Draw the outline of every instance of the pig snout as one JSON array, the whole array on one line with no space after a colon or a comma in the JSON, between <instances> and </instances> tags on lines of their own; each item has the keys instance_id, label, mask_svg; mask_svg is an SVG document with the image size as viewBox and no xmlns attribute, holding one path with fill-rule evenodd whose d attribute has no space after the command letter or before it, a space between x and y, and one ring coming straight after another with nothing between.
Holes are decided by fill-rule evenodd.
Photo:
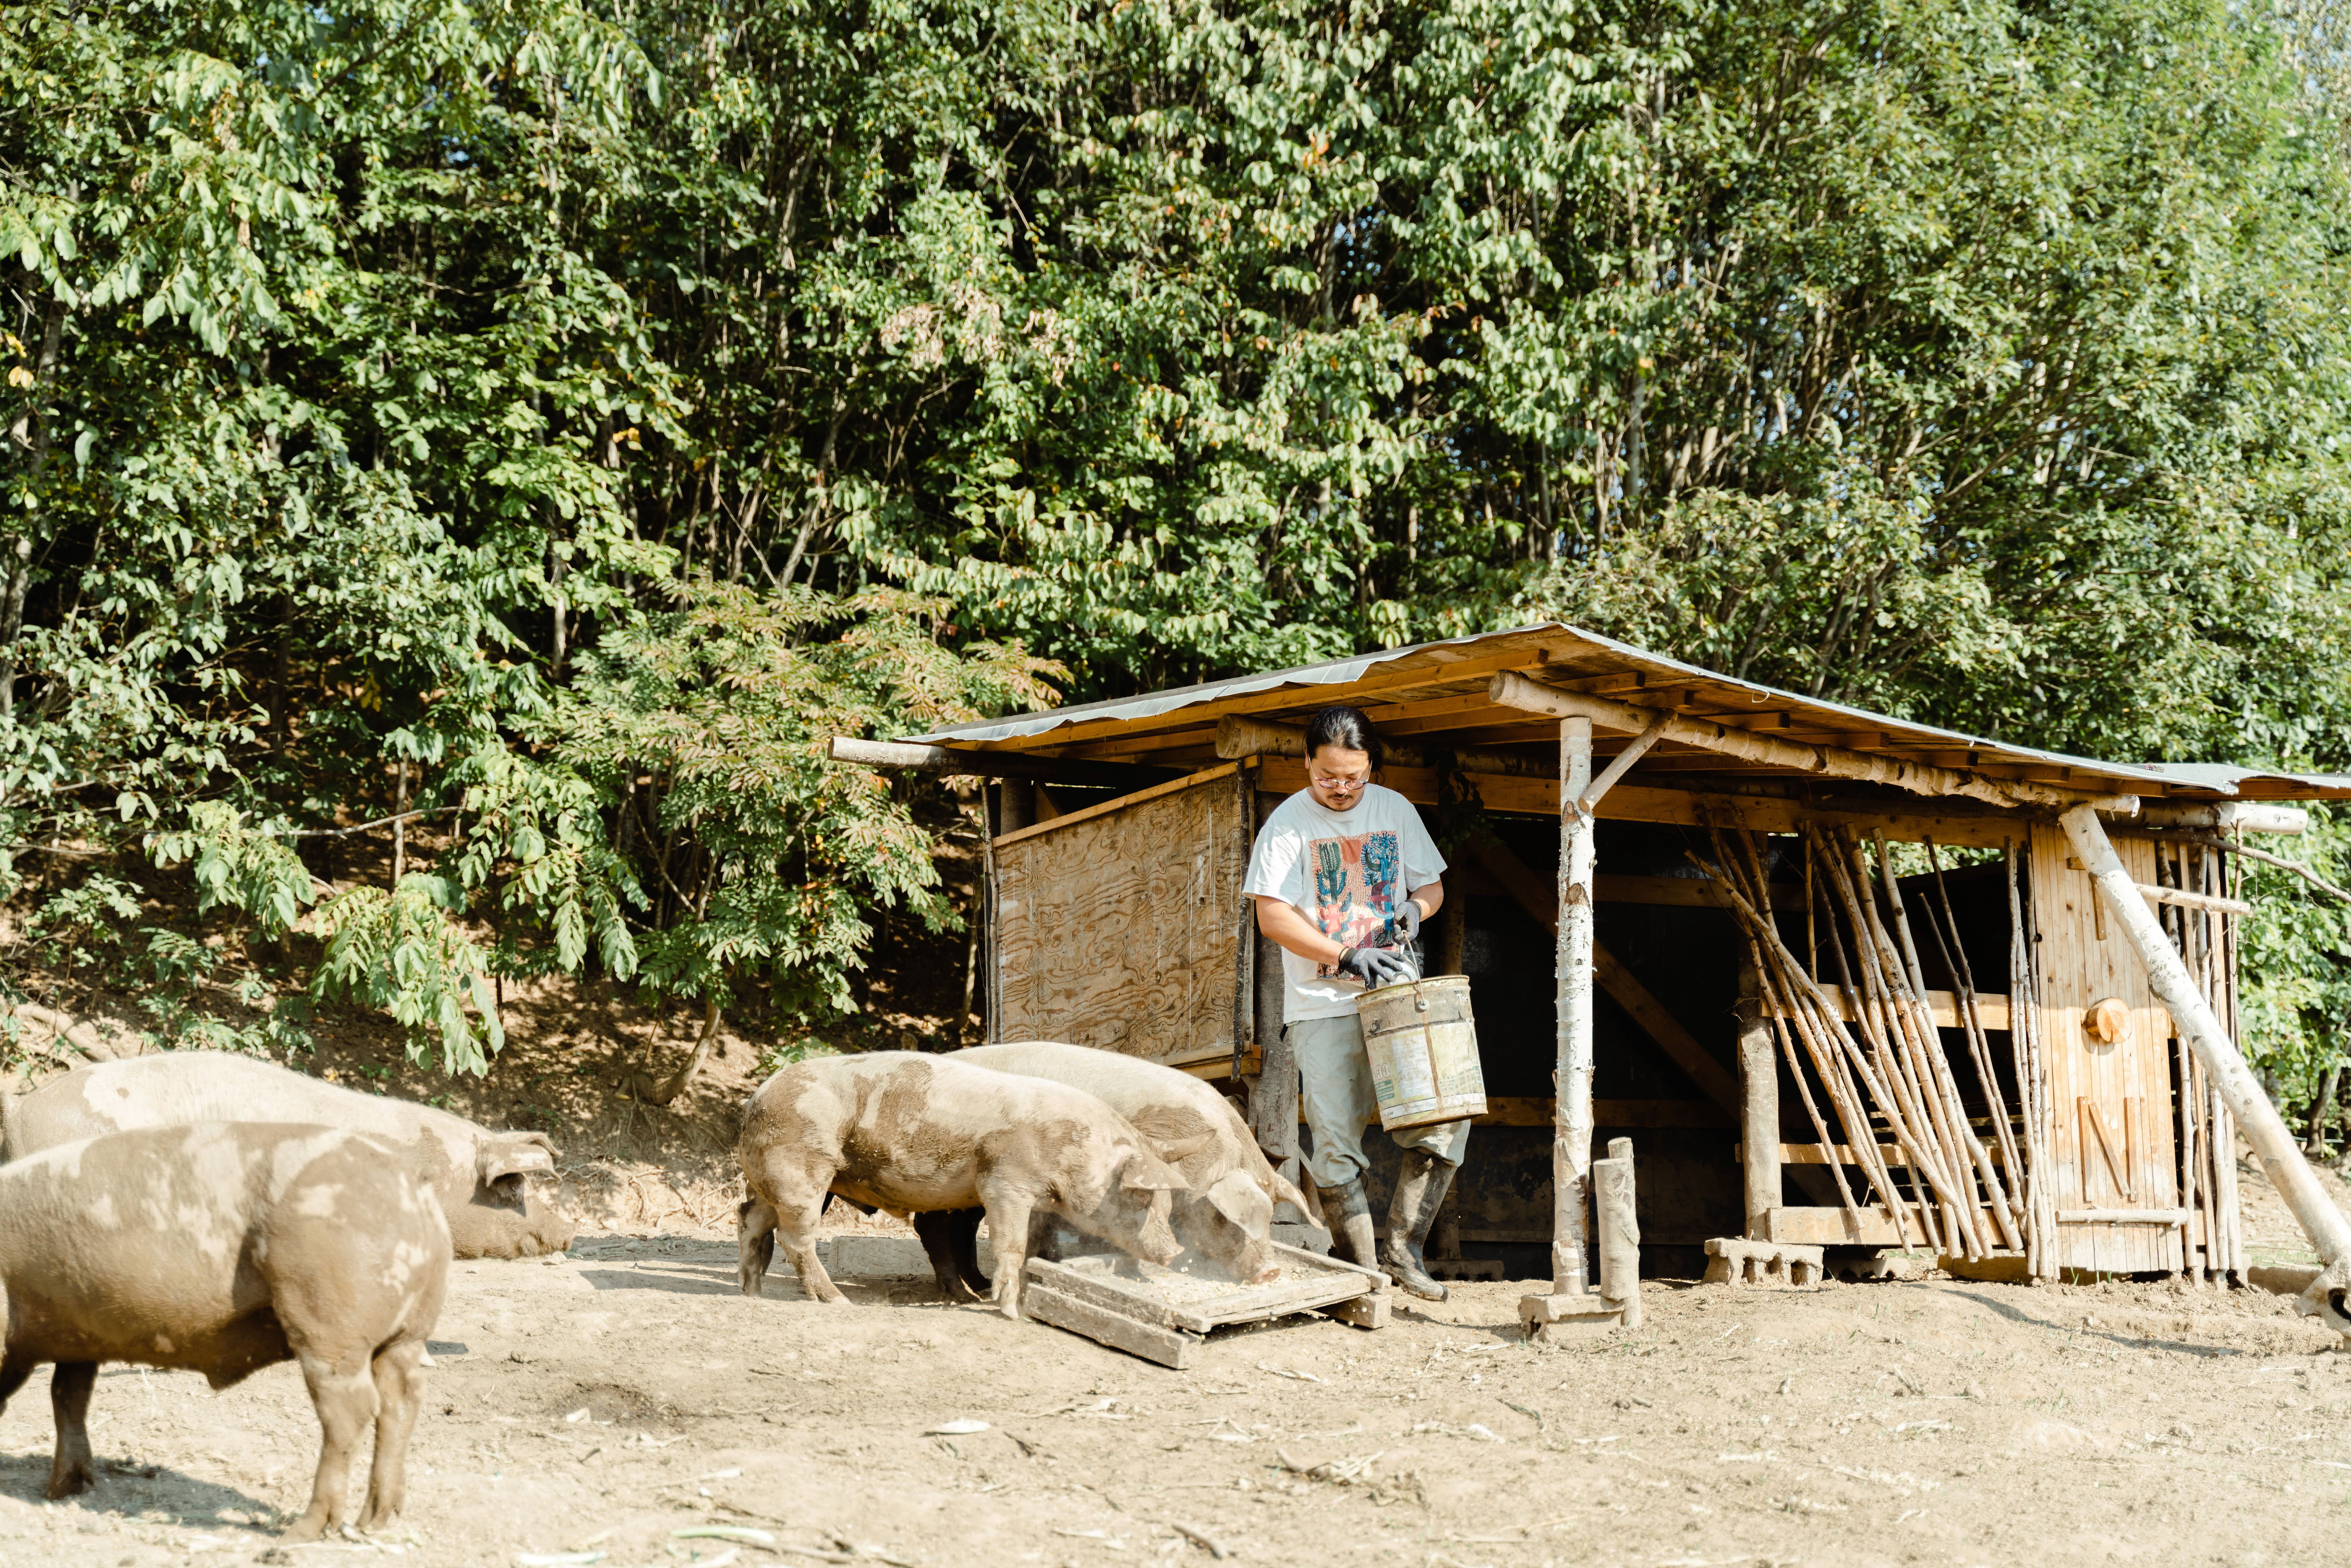
<instances>
[{"instance_id":1,"label":"pig snout","mask_svg":"<svg viewBox=\"0 0 2351 1568\"><path fill-rule=\"evenodd\" d=\"M1171 1227L1169 1195L1164 1191L1150 1193L1148 1203L1135 1218L1137 1221L1127 1247L1132 1254L1146 1261L1163 1265L1172 1262L1185 1249Z\"/></svg>"},{"instance_id":2,"label":"pig snout","mask_svg":"<svg viewBox=\"0 0 2351 1568\"><path fill-rule=\"evenodd\" d=\"M1163 1265L1172 1262L1184 1249L1164 1218L1155 1214L1140 1231L1136 1254L1148 1261Z\"/></svg>"},{"instance_id":3,"label":"pig snout","mask_svg":"<svg viewBox=\"0 0 2351 1568\"><path fill-rule=\"evenodd\" d=\"M1228 1279L1251 1284L1270 1283L1280 1272L1267 1239L1253 1235L1223 1214L1215 1205L1196 1194L1181 1194L1174 1210L1174 1232L1177 1239Z\"/></svg>"}]
</instances>

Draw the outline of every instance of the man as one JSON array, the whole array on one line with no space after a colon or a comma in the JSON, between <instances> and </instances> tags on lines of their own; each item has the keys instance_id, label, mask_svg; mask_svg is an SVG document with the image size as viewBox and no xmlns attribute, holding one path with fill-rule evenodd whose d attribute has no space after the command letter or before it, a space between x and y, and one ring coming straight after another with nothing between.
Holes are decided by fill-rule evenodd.
<instances>
[{"instance_id":1,"label":"man","mask_svg":"<svg viewBox=\"0 0 2351 1568\"><path fill-rule=\"evenodd\" d=\"M1365 988L1410 977L1409 961L1398 950L1442 904L1445 862L1413 807L1401 794L1371 782L1377 741L1363 712L1337 706L1314 714L1306 734L1308 787L1276 807L1257 839L1243 891L1254 899L1259 932L1285 951L1284 1031L1301 1071L1302 1110L1314 1144L1307 1166L1335 1219L1334 1246L1350 1261L1382 1269L1414 1296L1443 1301L1448 1291L1426 1272L1422 1249L1467 1147L1468 1120L1394 1132L1404 1155L1384 1237L1375 1248L1361 1134L1378 1111L1368 1060L1355 1000Z\"/></svg>"}]
</instances>

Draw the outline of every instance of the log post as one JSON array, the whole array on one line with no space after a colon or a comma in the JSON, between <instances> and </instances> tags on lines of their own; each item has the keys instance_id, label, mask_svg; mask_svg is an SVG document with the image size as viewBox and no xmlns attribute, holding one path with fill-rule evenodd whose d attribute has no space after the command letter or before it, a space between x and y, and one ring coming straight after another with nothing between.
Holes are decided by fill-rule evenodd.
<instances>
[{"instance_id":1,"label":"log post","mask_svg":"<svg viewBox=\"0 0 2351 1568\"><path fill-rule=\"evenodd\" d=\"M1746 1230L1750 1239L1768 1240L1769 1213L1782 1204L1777 1059L1772 1033L1761 1001L1761 977L1751 955L1740 958L1735 1014L1741 1095L1740 1113Z\"/></svg>"},{"instance_id":2,"label":"log post","mask_svg":"<svg viewBox=\"0 0 2351 1568\"><path fill-rule=\"evenodd\" d=\"M2351 1220L2335 1207L2253 1072L2225 1030L2116 855L2094 810L2085 804L2066 810L2059 818L2075 852L2148 972L2152 986L2261 1160L2274 1188L2286 1202L2325 1266L2302 1301L2302 1311L2327 1319L2329 1325L2351 1339L2351 1320L2344 1317L2346 1287L2351 1280ZM2228 1150L2220 1148L2216 1164L2228 1164Z\"/></svg>"},{"instance_id":3,"label":"log post","mask_svg":"<svg viewBox=\"0 0 2351 1568\"><path fill-rule=\"evenodd\" d=\"M1571 716L1561 722L1561 831L1557 893L1560 913L1555 956L1556 998L1553 1294L1580 1297L1588 1291L1586 1206L1593 1130L1591 1092L1593 1067L1594 817L1581 799L1592 779L1592 724L1589 718Z\"/></svg>"},{"instance_id":4,"label":"log post","mask_svg":"<svg viewBox=\"0 0 2351 1568\"><path fill-rule=\"evenodd\" d=\"M1608 1159L1593 1162L1591 1168L1597 1232L1601 1295L1606 1306L1618 1312L1623 1327L1636 1328L1641 1325L1639 1242L1632 1140L1620 1138L1610 1141Z\"/></svg>"}]
</instances>

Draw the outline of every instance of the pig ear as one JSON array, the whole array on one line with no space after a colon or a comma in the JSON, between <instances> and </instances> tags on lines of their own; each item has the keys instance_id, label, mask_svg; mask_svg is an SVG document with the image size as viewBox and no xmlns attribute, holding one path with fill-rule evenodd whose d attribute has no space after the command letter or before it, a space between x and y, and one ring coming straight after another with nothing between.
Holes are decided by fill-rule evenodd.
<instances>
[{"instance_id":1,"label":"pig ear","mask_svg":"<svg viewBox=\"0 0 2351 1568\"><path fill-rule=\"evenodd\" d=\"M1172 1191L1185 1186L1180 1176L1163 1161L1147 1152L1137 1150L1123 1165L1120 1176L1121 1186L1126 1189L1150 1191Z\"/></svg>"},{"instance_id":2,"label":"pig ear","mask_svg":"<svg viewBox=\"0 0 2351 1568\"><path fill-rule=\"evenodd\" d=\"M1209 1202L1223 1217L1249 1234L1261 1237L1269 1232L1272 1217L1272 1201L1245 1175L1237 1169L1217 1179L1205 1192Z\"/></svg>"},{"instance_id":3,"label":"pig ear","mask_svg":"<svg viewBox=\"0 0 2351 1568\"><path fill-rule=\"evenodd\" d=\"M479 1155L479 1176L486 1186L529 1175L552 1175L554 1170L554 1145L545 1134L534 1133L510 1133L495 1135L482 1144Z\"/></svg>"},{"instance_id":4,"label":"pig ear","mask_svg":"<svg viewBox=\"0 0 2351 1568\"><path fill-rule=\"evenodd\" d=\"M1205 1132L1189 1138L1176 1140L1155 1140L1153 1145L1154 1152L1163 1160L1171 1165L1176 1165L1213 1145L1217 1141L1215 1132Z\"/></svg>"}]
</instances>

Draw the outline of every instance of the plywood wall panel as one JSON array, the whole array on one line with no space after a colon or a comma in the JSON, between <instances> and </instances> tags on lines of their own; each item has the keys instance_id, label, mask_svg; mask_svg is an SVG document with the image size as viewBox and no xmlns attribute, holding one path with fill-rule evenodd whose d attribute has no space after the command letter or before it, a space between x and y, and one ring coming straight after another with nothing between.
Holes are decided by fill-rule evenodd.
<instances>
[{"instance_id":1,"label":"plywood wall panel","mask_svg":"<svg viewBox=\"0 0 2351 1568\"><path fill-rule=\"evenodd\" d=\"M997 1040L1051 1039L1152 1058L1232 1044L1240 957L1240 888L1251 841L1245 811L1245 777L1219 769L1220 777L995 846L995 1011L989 1033Z\"/></svg>"}]
</instances>

